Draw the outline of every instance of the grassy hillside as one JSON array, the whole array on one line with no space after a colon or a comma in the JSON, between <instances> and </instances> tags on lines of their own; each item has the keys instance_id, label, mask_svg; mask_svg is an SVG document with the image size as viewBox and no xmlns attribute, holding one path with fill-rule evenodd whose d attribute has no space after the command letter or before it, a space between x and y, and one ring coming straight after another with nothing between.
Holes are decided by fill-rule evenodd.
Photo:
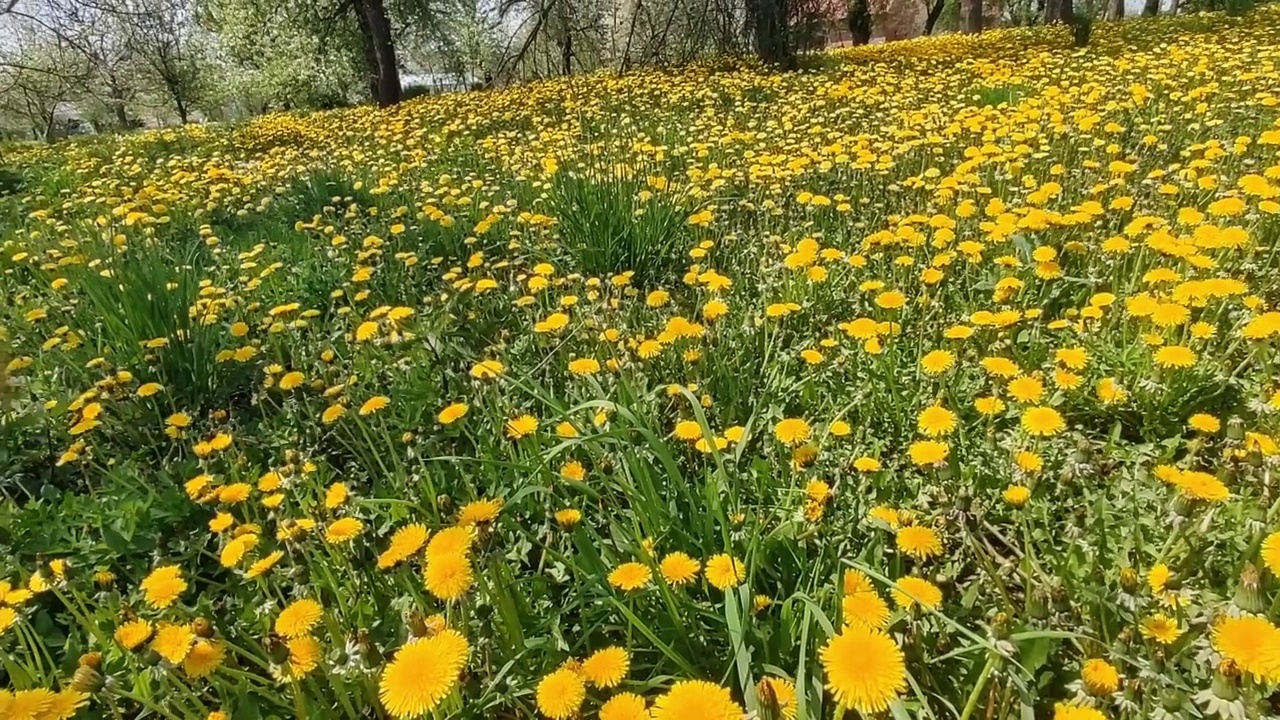
<instances>
[{"instance_id":1,"label":"grassy hillside","mask_svg":"<svg viewBox=\"0 0 1280 720\"><path fill-rule=\"evenodd\" d=\"M1065 28L1010 29L839 51L789 75L732 65L570 78L503 90L422 98L385 111L367 108L82 140L7 154L22 183L0 201L0 557L0 717L29 718L698 718L1070 718L1264 717L1280 675L1280 382L1276 373L1280 286L1280 13L1266 8L1244 18L1201 16L1096 25L1090 48L1074 49Z\"/></svg>"}]
</instances>

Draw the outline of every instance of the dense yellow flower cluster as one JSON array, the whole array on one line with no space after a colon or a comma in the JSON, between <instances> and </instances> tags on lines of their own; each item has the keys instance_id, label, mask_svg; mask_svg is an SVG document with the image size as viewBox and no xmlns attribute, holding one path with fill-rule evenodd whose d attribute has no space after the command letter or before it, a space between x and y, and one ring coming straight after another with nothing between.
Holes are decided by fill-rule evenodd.
<instances>
[{"instance_id":1,"label":"dense yellow flower cluster","mask_svg":"<svg viewBox=\"0 0 1280 720\"><path fill-rule=\"evenodd\" d=\"M1012 29L836 51L797 73L714 66L560 79L521 87L420 99L386 110L365 107L17 149L27 185L0 201L0 338L4 343L0 542L11 558L0 585L0 717L521 717L665 720L865 716L1127 718L1267 715L1280 672L1280 357L1280 12L1264 8L1243 19L1194 16L1097 25L1089 49L1072 50L1065 28Z\"/></svg>"}]
</instances>

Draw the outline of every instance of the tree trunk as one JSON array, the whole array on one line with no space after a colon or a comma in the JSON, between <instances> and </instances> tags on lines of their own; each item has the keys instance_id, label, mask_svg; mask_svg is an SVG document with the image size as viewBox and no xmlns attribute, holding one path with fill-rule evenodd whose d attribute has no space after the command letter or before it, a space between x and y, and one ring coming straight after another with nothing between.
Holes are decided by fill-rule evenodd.
<instances>
[{"instance_id":1,"label":"tree trunk","mask_svg":"<svg viewBox=\"0 0 1280 720\"><path fill-rule=\"evenodd\" d=\"M851 36L851 45L864 45L869 43L871 38L871 15L868 0L850 0L847 11L847 21Z\"/></svg>"},{"instance_id":2,"label":"tree trunk","mask_svg":"<svg viewBox=\"0 0 1280 720\"><path fill-rule=\"evenodd\" d=\"M1061 22L1061 23L1072 24L1074 20L1073 0L1048 0L1045 11L1045 20L1046 24Z\"/></svg>"},{"instance_id":3,"label":"tree trunk","mask_svg":"<svg viewBox=\"0 0 1280 720\"><path fill-rule=\"evenodd\" d=\"M376 95L379 106L386 107L401 102L401 89L397 59L390 24L383 0L362 0L362 8L367 24L377 66L377 91Z\"/></svg>"},{"instance_id":4,"label":"tree trunk","mask_svg":"<svg viewBox=\"0 0 1280 720\"><path fill-rule=\"evenodd\" d=\"M126 130L130 128L130 124L127 113L127 109L122 90L117 83L111 82L108 87L109 97L116 120L117 128L121 130Z\"/></svg>"},{"instance_id":5,"label":"tree trunk","mask_svg":"<svg viewBox=\"0 0 1280 720\"><path fill-rule=\"evenodd\" d=\"M1110 0L1105 17L1109 20L1115 20L1123 18L1125 14L1125 0Z\"/></svg>"},{"instance_id":6,"label":"tree trunk","mask_svg":"<svg viewBox=\"0 0 1280 720\"><path fill-rule=\"evenodd\" d=\"M945 0L935 0L931 8L929 7L925 20L923 34L926 36L932 35L935 26L941 15L945 5Z\"/></svg>"},{"instance_id":7,"label":"tree trunk","mask_svg":"<svg viewBox=\"0 0 1280 720\"><path fill-rule=\"evenodd\" d=\"M962 0L961 6L962 12L962 29L965 34L973 34L980 33L983 28L983 5L982 0Z\"/></svg>"},{"instance_id":8,"label":"tree trunk","mask_svg":"<svg viewBox=\"0 0 1280 720\"><path fill-rule=\"evenodd\" d=\"M1160 7L1160 0L1145 0L1142 15L1148 17L1153 17L1158 15Z\"/></svg>"},{"instance_id":9,"label":"tree trunk","mask_svg":"<svg viewBox=\"0 0 1280 720\"><path fill-rule=\"evenodd\" d=\"M567 76L572 74L572 60L574 52L572 45L572 36L566 29L564 41L561 45L561 50L562 74Z\"/></svg>"},{"instance_id":10,"label":"tree trunk","mask_svg":"<svg viewBox=\"0 0 1280 720\"><path fill-rule=\"evenodd\" d=\"M184 101L183 100L181 92L173 91L172 93L174 97L175 107L179 116L181 125L185 125L188 124L189 118L189 112Z\"/></svg>"},{"instance_id":11,"label":"tree trunk","mask_svg":"<svg viewBox=\"0 0 1280 720\"><path fill-rule=\"evenodd\" d=\"M756 53L764 62L789 67L793 58L789 42L789 32L786 0L748 0L749 4L754 6L755 36Z\"/></svg>"},{"instance_id":12,"label":"tree trunk","mask_svg":"<svg viewBox=\"0 0 1280 720\"><path fill-rule=\"evenodd\" d=\"M1169 10L1168 11L1170 15L1176 15L1179 10L1179 0L1170 0Z\"/></svg>"},{"instance_id":13,"label":"tree trunk","mask_svg":"<svg viewBox=\"0 0 1280 720\"><path fill-rule=\"evenodd\" d=\"M367 17L362 7L357 7L355 13L357 26L364 63L367 84L370 100L377 102L379 97L379 73L378 58Z\"/></svg>"}]
</instances>

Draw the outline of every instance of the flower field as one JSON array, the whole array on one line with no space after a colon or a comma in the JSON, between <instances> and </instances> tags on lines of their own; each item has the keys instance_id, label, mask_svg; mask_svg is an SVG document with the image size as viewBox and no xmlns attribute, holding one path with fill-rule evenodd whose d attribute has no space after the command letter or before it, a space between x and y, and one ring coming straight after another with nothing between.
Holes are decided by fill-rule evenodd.
<instances>
[{"instance_id":1,"label":"flower field","mask_svg":"<svg viewBox=\"0 0 1280 720\"><path fill-rule=\"evenodd\" d=\"M9 151L25 185L0 200L0 553L0 718L497 718L707 720L822 718L1259 718L1280 708L1280 142L1280 12L1265 8L1243 18L1200 15L1096 25L1089 48L1073 49L1067 28L1011 29L836 51L789 75L730 65L567 78L514 88L419 99L394 108L270 115L236 126L193 126Z\"/></svg>"}]
</instances>

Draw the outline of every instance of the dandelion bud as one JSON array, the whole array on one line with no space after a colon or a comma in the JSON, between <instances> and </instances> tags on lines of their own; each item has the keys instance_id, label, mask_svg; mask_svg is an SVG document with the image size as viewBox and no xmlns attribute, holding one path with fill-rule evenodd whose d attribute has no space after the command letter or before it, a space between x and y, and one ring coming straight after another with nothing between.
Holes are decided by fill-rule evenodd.
<instances>
[{"instance_id":1,"label":"dandelion bud","mask_svg":"<svg viewBox=\"0 0 1280 720\"><path fill-rule=\"evenodd\" d=\"M1243 440L1245 432L1244 425L1244 421L1239 416L1233 416L1228 420L1227 427L1227 438L1232 441L1238 442Z\"/></svg>"},{"instance_id":2,"label":"dandelion bud","mask_svg":"<svg viewBox=\"0 0 1280 720\"><path fill-rule=\"evenodd\" d=\"M1246 563L1241 573L1240 582L1233 600L1234 604L1242 610L1252 613L1262 613L1266 607L1260 593L1260 578L1257 568L1251 563Z\"/></svg>"},{"instance_id":3,"label":"dandelion bud","mask_svg":"<svg viewBox=\"0 0 1280 720\"><path fill-rule=\"evenodd\" d=\"M1126 627L1119 632L1117 636L1117 642L1127 645L1132 642L1134 633L1132 628Z\"/></svg>"},{"instance_id":4,"label":"dandelion bud","mask_svg":"<svg viewBox=\"0 0 1280 720\"><path fill-rule=\"evenodd\" d=\"M1195 501L1183 494L1179 493L1174 498L1171 504L1170 509L1173 514L1181 518L1189 517L1194 507Z\"/></svg>"},{"instance_id":5,"label":"dandelion bud","mask_svg":"<svg viewBox=\"0 0 1280 720\"><path fill-rule=\"evenodd\" d=\"M451 497L445 494L439 494L436 499L436 504L439 510L448 512L452 508L453 502Z\"/></svg>"},{"instance_id":6,"label":"dandelion bud","mask_svg":"<svg viewBox=\"0 0 1280 720\"><path fill-rule=\"evenodd\" d=\"M998 640L1003 640L1008 638L1009 634L1010 619L1007 613L1003 612L998 612L994 618L991 625L993 636Z\"/></svg>"},{"instance_id":7,"label":"dandelion bud","mask_svg":"<svg viewBox=\"0 0 1280 720\"><path fill-rule=\"evenodd\" d=\"M99 668L101 664L101 653L97 652L89 652L81 655L78 660L78 666L83 667L87 667L95 669Z\"/></svg>"},{"instance_id":8,"label":"dandelion bud","mask_svg":"<svg viewBox=\"0 0 1280 720\"><path fill-rule=\"evenodd\" d=\"M1042 589L1038 588L1031 594L1027 604L1027 614L1034 619L1045 619L1048 615L1048 601L1047 592Z\"/></svg>"},{"instance_id":9,"label":"dandelion bud","mask_svg":"<svg viewBox=\"0 0 1280 720\"><path fill-rule=\"evenodd\" d=\"M1161 696L1161 703L1164 709L1171 713L1179 713L1182 709L1186 701L1185 694L1178 690L1174 689L1170 689L1163 692Z\"/></svg>"},{"instance_id":10,"label":"dandelion bud","mask_svg":"<svg viewBox=\"0 0 1280 720\"><path fill-rule=\"evenodd\" d=\"M415 609L411 611L408 623L412 637L419 638L425 637L429 635L429 630L426 623L426 616L419 610Z\"/></svg>"},{"instance_id":11,"label":"dandelion bud","mask_svg":"<svg viewBox=\"0 0 1280 720\"><path fill-rule=\"evenodd\" d=\"M760 720L781 720L785 717L775 689L771 683L764 679L759 682L756 689L759 702Z\"/></svg>"},{"instance_id":12,"label":"dandelion bud","mask_svg":"<svg viewBox=\"0 0 1280 720\"><path fill-rule=\"evenodd\" d=\"M76 670L73 675L70 683L70 687L77 692L90 693L94 693L101 689L104 683L103 678L96 668L96 665L92 666L82 664Z\"/></svg>"},{"instance_id":13,"label":"dandelion bud","mask_svg":"<svg viewBox=\"0 0 1280 720\"><path fill-rule=\"evenodd\" d=\"M285 664L289 657L289 650L287 646L279 637L272 635L265 643L266 649L273 663L279 665Z\"/></svg>"},{"instance_id":14,"label":"dandelion bud","mask_svg":"<svg viewBox=\"0 0 1280 720\"><path fill-rule=\"evenodd\" d=\"M1139 584L1139 578L1137 573L1132 567L1126 567L1121 569L1119 576L1120 585L1122 590L1126 593L1133 594L1138 590Z\"/></svg>"},{"instance_id":15,"label":"dandelion bud","mask_svg":"<svg viewBox=\"0 0 1280 720\"><path fill-rule=\"evenodd\" d=\"M192 622L191 627L193 633L197 636L201 638L207 639L212 637L214 633L214 629L210 621L204 618L197 618Z\"/></svg>"},{"instance_id":16,"label":"dandelion bud","mask_svg":"<svg viewBox=\"0 0 1280 720\"><path fill-rule=\"evenodd\" d=\"M1239 670L1232 661L1224 659L1220 664L1211 681L1211 693L1221 700L1230 701L1236 700L1238 696L1238 682Z\"/></svg>"},{"instance_id":17,"label":"dandelion bud","mask_svg":"<svg viewBox=\"0 0 1280 720\"><path fill-rule=\"evenodd\" d=\"M1077 464L1083 464L1088 462L1090 458L1090 452L1089 447L1086 441L1082 440L1077 443L1077 444L1072 456L1072 461Z\"/></svg>"}]
</instances>

